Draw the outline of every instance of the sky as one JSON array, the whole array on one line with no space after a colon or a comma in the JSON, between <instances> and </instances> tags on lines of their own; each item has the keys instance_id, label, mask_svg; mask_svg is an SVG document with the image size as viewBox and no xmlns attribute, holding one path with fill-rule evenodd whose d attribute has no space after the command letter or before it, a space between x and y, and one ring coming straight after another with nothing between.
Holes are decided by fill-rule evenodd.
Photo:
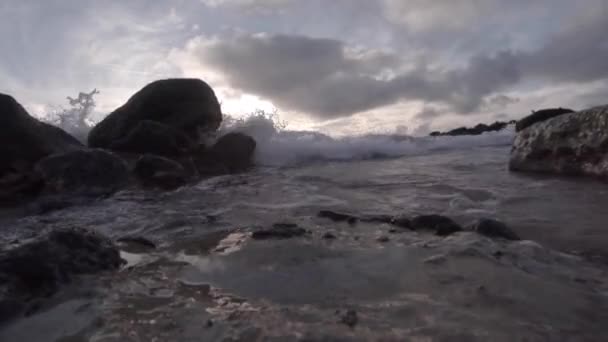
<instances>
[{"instance_id":1,"label":"sky","mask_svg":"<svg viewBox=\"0 0 608 342\"><path fill-rule=\"evenodd\" d=\"M334 135L389 132L425 134L429 131L523 117L534 110L550 107L568 107L576 110L608 103L608 0L201 0L0 0L0 92L12 95L34 114L40 115L60 105L67 105L66 97L96 88L100 90L97 111L102 115L111 112L147 83L159 79L178 77L202 78L214 88L225 113L238 117L259 109L278 112L291 129L320 130Z\"/></svg>"}]
</instances>

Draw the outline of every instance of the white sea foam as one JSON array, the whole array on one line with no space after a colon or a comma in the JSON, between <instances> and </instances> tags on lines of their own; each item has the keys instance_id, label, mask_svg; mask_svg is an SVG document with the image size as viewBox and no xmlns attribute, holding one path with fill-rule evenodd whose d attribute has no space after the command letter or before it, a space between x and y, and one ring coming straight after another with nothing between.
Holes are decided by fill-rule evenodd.
<instances>
[{"instance_id":1,"label":"white sea foam","mask_svg":"<svg viewBox=\"0 0 608 342\"><path fill-rule=\"evenodd\" d=\"M498 132L491 132L475 136L412 137L404 135L378 134L373 134L335 138L318 132L285 130L283 125L274 116L261 113L256 113L244 119L237 120L229 119L222 129L222 133L229 131L240 131L253 136L257 143L256 162L261 165L274 166L295 165L315 160L358 160L374 158L407 156L423 154L434 151L493 146L506 146L511 144L515 134L512 126Z\"/></svg>"}]
</instances>

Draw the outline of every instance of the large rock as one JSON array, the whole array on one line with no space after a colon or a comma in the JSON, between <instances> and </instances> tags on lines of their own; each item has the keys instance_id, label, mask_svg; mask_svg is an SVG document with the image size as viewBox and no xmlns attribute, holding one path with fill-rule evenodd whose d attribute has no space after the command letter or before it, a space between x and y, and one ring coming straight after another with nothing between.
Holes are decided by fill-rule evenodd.
<instances>
[{"instance_id":1,"label":"large rock","mask_svg":"<svg viewBox=\"0 0 608 342\"><path fill-rule=\"evenodd\" d=\"M536 123L520 131L513 144L509 166L512 171L522 171L552 173L568 175L585 175L601 177L608 177L608 106L601 106L575 113L563 114L548 120Z\"/></svg>"},{"instance_id":2,"label":"large rock","mask_svg":"<svg viewBox=\"0 0 608 342\"><path fill-rule=\"evenodd\" d=\"M219 127L222 117L220 106L213 90L208 84L199 79L169 79L152 82L131 97L126 104L114 111L92 129L88 137L89 147L111 148L113 144L126 137L140 122L147 120L164 124L184 133L193 140L198 140L198 133L204 131L214 131Z\"/></svg>"},{"instance_id":3,"label":"large rock","mask_svg":"<svg viewBox=\"0 0 608 342\"><path fill-rule=\"evenodd\" d=\"M534 112L530 115L518 121L516 125L516 131L518 132L526 128L531 126L536 123L544 121L564 114L573 113L574 111L570 109L560 108L552 108L550 109L545 109Z\"/></svg>"},{"instance_id":4,"label":"large rock","mask_svg":"<svg viewBox=\"0 0 608 342\"><path fill-rule=\"evenodd\" d=\"M148 187L166 189L173 189L186 184L188 180L188 174L181 164L173 160L160 156L152 155L144 155L137 160L133 172L143 186Z\"/></svg>"},{"instance_id":5,"label":"large rock","mask_svg":"<svg viewBox=\"0 0 608 342\"><path fill-rule=\"evenodd\" d=\"M189 152L194 146L193 141L180 131L170 126L153 121L145 120L140 122L123 138L111 144L110 149L116 151L139 154L143 154L147 153L171 157L181 156Z\"/></svg>"},{"instance_id":6,"label":"large rock","mask_svg":"<svg viewBox=\"0 0 608 342\"><path fill-rule=\"evenodd\" d=\"M20 174L31 169L37 161L51 154L82 148L82 144L78 140L59 128L39 121L28 114L26 110L12 97L4 94L0 94L0 178L15 173Z\"/></svg>"},{"instance_id":7,"label":"large rock","mask_svg":"<svg viewBox=\"0 0 608 342\"><path fill-rule=\"evenodd\" d=\"M45 183L46 189L52 192L88 194L109 194L125 186L129 179L129 173L126 163L119 157L110 152L98 149L91 149L89 150L78 150L49 156L40 161L36 166L36 170L41 176Z\"/></svg>"},{"instance_id":8,"label":"large rock","mask_svg":"<svg viewBox=\"0 0 608 342\"><path fill-rule=\"evenodd\" d=\"M52 232L34 241L0 253L0 323L4 320L11 318L18 314L30 300L49 296L56 292L63 285L70 282L77 275L94 273L107 270L117 269L123 262L118 251L109 239L92 232L81 229L67 229Z\"/></svg>"}]
</instances>

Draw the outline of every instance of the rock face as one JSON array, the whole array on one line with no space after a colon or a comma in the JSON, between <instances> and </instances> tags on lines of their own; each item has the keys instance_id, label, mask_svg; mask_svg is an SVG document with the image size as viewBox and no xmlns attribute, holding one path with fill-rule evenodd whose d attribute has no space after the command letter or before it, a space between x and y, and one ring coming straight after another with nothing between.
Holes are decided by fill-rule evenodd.
<instances>
[{"instance_id":1,"label":"rock face","mask_svg":"<svg viewBox=\"0 0 608 342\"><path fill-rule=\"evenodd\" d=\"M586 175L604 178L608 176L608 106L601 106L575 113L563 114L548 120L534 124L520 131L513 144L509 166L510 170L561 174L566 175Z\"/></svg>"},{"instance_id":2,"label":"rock face","mask_svg":"<svg viewBox=\"0 0 608 342\"><path fill-rule=\"evenodd\" d=\"M198 140L199 131L214 131L219 127L222 117L220 106L213 90L207 83L198 79L167 79L150 83L130 98L127 103L113 112L92 129L88 137L88 146L109 149L115 143L128 136L133 129L144 120L152 121L169 126L183 133L194 141Z\"/></svg>"},{"instance_id":3,"label":"rock face","mask_svg":"<svg viewBox=\"0 0 608 342\"><path fill-rule=\"evenodd\" d=\"M433 214L434 215L422 215L414 217L411 221L411 229L416 230L429 230L434 231L436 235L442 236L446 236L456 232L462 231L462 227L455 222L451 219L447 217Z\"/></svg>"},{"instance_id":4,"label":"rock face","mask_svg":"<svg viewBox=\"0 0 608 342\"><path fill-rule=\"evenodd\" d=\"M43 123L29 115L25 109L12 97L4 94L0 94L0 178L10 173L21 173L25 170L29 170L36 162L50 154L69 151L83 147L81 143L76 139L57 127Z\"/></svg>"},{"instance_id":5,"label":"rock face","mask_svg":"<svg viewBox=\"0 0 608 342\"><path fill-rule=\"evenodd\" d=\"M111 241L95 233L81 229L66 229L52 232L34 242L28 243L7 251L0 253L0 311L9 311L1 314L0 320L7 319L12 315L18 314L29 300L52 295L63 285L71 281L74 276L116 269L122 264L119 252L114 246Z\"/></svg>"},{"instance_id":6,"label":"rock face","mask_svg":"<svg viewBox=\"0 0 608 342\"><path fill-rule=\"evenodd\" d=\"M245 171L253 166L253 157L256 146L255 140L249 136L241 133L228 133L218 139L216 143L206 150L199 151L196 160L197 167L201 174L218 173L236 173Z\"/></svg>"},{"instance_id":7,"label":"rock face","mask_svg":"<svg viewBox=\"0 0 608 342\"><path fill-rule=\"evenodd\" d=\"M529 127L538 122L541 122L564 114L573 113L574 111L570 109L558 108L554 108L552 109L545 109L534 112L530 115L518 121L516 125L516 131L518 132L528 127Z\"/></svg>"},{"instance_id":8,"label":"rock face","mask_svg":"<svg viewBox=\"0 0 608 342\"><path fill-rule=\"evenodd\" d=\"M40 161L36 166L36 170L41 176L45 183L47 190L54 192L88 194L106 194L111 193L126 185L129 179L129 174L127 166L123 160L110 152L98 149L93 149L89 150L78 150L49 156Z\"/></svg>"},{"instance_id":9,"label":"rock face","mask_svg":"<svg viewBox=\"0 0 608 342\"><path fill-rule=\"evenodd\" d=\"M184 155L190 151L194 146L194 142L187 137L184 133L170 126L153 121L147 120L143 120L136 125L125 137L111 144L110 149L116 151L139 154L149 153L169 157L176 157Z\"/></svg>"},{"instance_id":10,"label":"rock face","mask_svg":"<svg viewBox=\"0 0 608 342\"><path fill-rule=\"evenodd\" d=\"M137 160L133 172L136 177L137 177L144 187L149 187L165 189L174 189L185 184L188 180L187 174L183 166L179 163L173 160L159 156L153 155L144 155Z\"/></svg>"}]
</instances>

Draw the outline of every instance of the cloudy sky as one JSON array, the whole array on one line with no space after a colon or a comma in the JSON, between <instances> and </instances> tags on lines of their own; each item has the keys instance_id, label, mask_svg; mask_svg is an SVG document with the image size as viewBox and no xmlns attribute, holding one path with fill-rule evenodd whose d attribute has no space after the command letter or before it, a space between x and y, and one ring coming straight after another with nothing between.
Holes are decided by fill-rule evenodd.
<instances>
[{"instance_id":1,"label":"cloudy sky","mask_svg":"<svg viewBox=\"0 0 608 342\"><path fill-rule=\"evenodd\" d=\"M225 112L238 116L254 110L277 108L283 119L294 129L316 129L331 133L404 131L424 133L429 130L520 117L535 109L553 106L571 107L576 109L608 103L608 0L186 0L1 0L0 5L0 92L10 93L36 114L65 103L65 97L96 88L100 90L98 110L102 113L110 111L151 80L173 77L199 77L211 84L220 98Z\"/></svg>"}]
</instances>

